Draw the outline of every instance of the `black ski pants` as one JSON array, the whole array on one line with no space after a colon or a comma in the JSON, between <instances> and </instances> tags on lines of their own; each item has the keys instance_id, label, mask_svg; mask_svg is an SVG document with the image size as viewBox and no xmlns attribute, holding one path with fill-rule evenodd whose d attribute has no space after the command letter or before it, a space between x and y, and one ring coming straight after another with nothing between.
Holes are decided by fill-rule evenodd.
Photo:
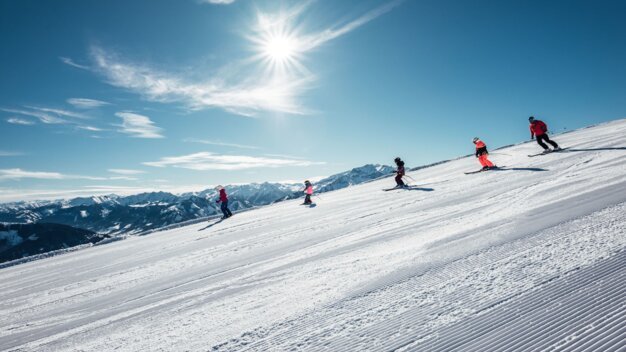
<instances>
[{"instance_id":1,"label":"black ski pants","mask_svg":"<svg viewBox=\"0 0 626 352\"><path fill-rule=\"evenodd\" d=\"M397 174L395 178L395 180L397 184L397 186L404 186L405 184L402 179L402 175L398 174Z\"/></svg>"},{"instance_id":2,"label":"black ski pants","mask_svg":"<svg viewBox=\"0 0 626 352\"><path fill-rule=\"evenodd\" d=\"M547 149L548 149L548 147L544 142L544 141L549 143L550 144L555 148L557 148L559 147L557 143L549 139L549 138L546 132L544 134L537 136L536 137L537 142L544 150Z\"/></svg>"},{"instance_id":3,"label":"black ski pants","mask_svg":"<svg viewBox=\"0 0 626 352\"><path fill-rule=\"evenodd\" d=\"M232 216L232 212L229 210L228 205L228 201L222 201L221 204L221 209L224 215L224 217L228 217Z\"/></svg>"}]
</instances>

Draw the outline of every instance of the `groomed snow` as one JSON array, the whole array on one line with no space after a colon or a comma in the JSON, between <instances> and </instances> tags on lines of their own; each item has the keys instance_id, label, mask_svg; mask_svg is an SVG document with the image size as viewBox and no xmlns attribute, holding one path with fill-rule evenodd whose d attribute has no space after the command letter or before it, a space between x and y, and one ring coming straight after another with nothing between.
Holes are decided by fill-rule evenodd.
<instances>
[{"instance_id":1,"label":"groomed snow","mask_svg":"<svg viewBox=\"0 0 626 352\"><path fill-rule=\"evenodd\" d=\"M161 351L260 351L311 350L486 351L624 351L626 327L626 119L553 137L568 151L528 159L540 149L532 142L495 151L490 159L507 169L465 176L463 172L479 168L473 156L409 173L421 189L381 191L394 183L390 178L321 195L315 208L301 206L299 201L288 201L240 214L218 224L201 223L107 244L0 270L0 350L39 351Z\"/></svg>"}]
</instances>

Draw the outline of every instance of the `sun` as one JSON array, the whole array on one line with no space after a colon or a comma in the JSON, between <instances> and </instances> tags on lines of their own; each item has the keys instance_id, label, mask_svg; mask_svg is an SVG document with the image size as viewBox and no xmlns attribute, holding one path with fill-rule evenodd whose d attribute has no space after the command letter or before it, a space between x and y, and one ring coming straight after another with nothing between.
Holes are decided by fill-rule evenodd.
<instances>
[{"instance_id":1,"label":"sun","mask_svg":"<svg viewBox=\"0 0 626 352\"><path fill-rule=\"evenodd\" d=\"M264 54L269 58L273 60L281 62L287 61L293 59L296 53L296 46L295 41L290 38L286 36L280 35L275 35L277 36L270 37L265 44L264 50Z\"/></svg>"},{"instance_id":2,"label":"sun","mask_svg":"<svg viewBox=\"0 0 626 352\"><path fill-rule=\"evenodd\" d=\"M253 44L252 48L255 53L252 59L261 63L261 67L264 74L273 79L284 79L297 76L303 73L308 74L308 70L303 64L304 54L307 50L306 41L300 34L300 30L292 24L292 15L283 12L272 15L258 13L258 20L253 32L248 38Z\"/></svg>"}]
</instances>

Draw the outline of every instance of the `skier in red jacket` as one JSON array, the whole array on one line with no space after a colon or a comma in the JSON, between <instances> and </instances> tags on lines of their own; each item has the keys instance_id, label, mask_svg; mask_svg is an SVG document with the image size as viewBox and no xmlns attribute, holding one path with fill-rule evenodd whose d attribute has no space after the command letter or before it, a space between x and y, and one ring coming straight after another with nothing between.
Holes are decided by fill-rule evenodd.
<instances>
[{"instance_id":1,"label":"skier in red jacket","mask_svg":"<svg viewBox=\"0 0 626 352\"><path fill-rule=\"evenodd\" d=\"M223 215L222 219L225 219L232 216L232 212L228 209L228 197L227 197L225 189L221 186L217 186L216 189L219 190L219 198L216 202L217 204L221 203L221 209L223 213Z\"/></svg>"},{"instance_id":2,"label":"skier in red jacket","mask_svg":"<svg viewBox=\"0 0 626 352\"><path fill-rule=\"evenodd\" d=\"M538 144L544 149L544 153L552 152L548 146L542 142L547 142L555 148L552 151L557 151L561 150L557 143L549 139L547 132L547 126L544 122L540 120L536 120L533 116L530 116L529 119L530 124L529 128L531 133L531 140L536 137Z\"/></svg>"},{"instance_id":3,"label":"skier in red jacket","mask_svg":"<svg viewBox=\"0 0 626 352\"><path fill-rule=\"evenodd\" d=\"M487 149L486 144L477 137L476 137L472 140L476 147L476 151L475 154L483 168L483 170L489 170L490 168L494 168L496 167L488 158L488 154L489 156Z\"/></svg>"}]
</instances>

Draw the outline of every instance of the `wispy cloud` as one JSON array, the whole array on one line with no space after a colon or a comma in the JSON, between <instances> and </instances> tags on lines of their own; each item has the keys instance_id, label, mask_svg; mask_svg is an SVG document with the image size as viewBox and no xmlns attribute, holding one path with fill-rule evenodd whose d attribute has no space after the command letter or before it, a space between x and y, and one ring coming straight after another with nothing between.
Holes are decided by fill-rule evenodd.
<instances>
[{"instance_id":1,"label":"wispy cloud","mask_svg":"<svg viewBox=\"0 0 626 352\"><path fill-rule=\"evenodd\" d=\"M192 154L180 156L162 158L158 161L152 162L143 162L144 165L156 167L173 167L196 170L238 170L260 168L271 168L291 166L307 166L323 164L325 162L316 162L298 159L276 158L235 155L220 155L208 152L200 152Z\"/></svg>"},{"instance_id":2,"label":"wispy cloud","mask_svg":"<svg viewBox=\"0 0 626 352\"><path fill-rule=\"evenodd\" d=\"M104 131L104 129L96 127L84 125L80 125L82 126L77 126L78 129L95 132Z\"/></svg>"},{"instance_id":3,"label":"wispy cloud","mask_svg":"<svg viewBox=\"0 0 626 352\"><path fill-rule=\"evenodd\" d=\"M118 174L123 175L136 175L145 173L145 171L129 169L108 169L107 171L109 172Z\"/></svg>"},{"instance_id":4,"label":"wispy cloud","mask_svg":"<svg viewBox=\"0 0 626 352\"><path fill-rule=\"evenodd\" d=\"M235 0L200 0L201 3L206 3L213 4L224 5L231 4L235 2Z\"/></svg>"},{"instance_id":5,"label":"wispy cloud","mask_svg":"<svg viewBox=\"0 0 626 352\"><path fill-rule=\"evenodd\" d=\"M37 111L54 114L59 116L75 118L82 119L90 119L90 117L84 114L67 110L61 109L43 107L27 106L25 107L36 111Z\"/></svg>"},{"instance_id":6,"label":"wispy cloud","mask_svg":"<svg viewBox=\"0 0 626 352\"><path fill-rule=\"evenodd\" d=\"M243 149L259 149L259 147L239 144L230 143L226 143L218 141L206 140L194 138L187 138L182 140L185 142L192 143L196 143L208 145L231 147Z\"/></svg>"},{"instance_id":7,"label":"wispy cloud","mask_svg":"<svg viewBox=\"0 0 626 352\"><path fill-rule=\"evenodd\" d=\"M60 60L64 63L70 66L85 70L89 70L90 68L90 67L83 65L78 64L74 62L71 58L63 57L59 57Z\"/></svg>"},{"instance_id":8,"label":"wispy cloud","mask_svg":"<svg viewBox=\"0 0 626 352\"><path fill-rule=\"evenodd\" d=\"M258 22L253 29L255 34L249 38L260 53L251 57L232 61L228 68L217 69L215 76L203 79L191 78L176 73L163 71L146 64L132 62L121 58L117 54L96 46L91 48L90 53L93 63L93 70L101 74L109 84L137 93L147 100L168 103L180 103L192 110L211 108L219 108L242 116L255 116L263 112L298 114L310 114L312 110L304 106L300 101L305 92L313 88L318 78L304 66L300 60L303 55L324 44L348 33L373 20L397 6L402 1L392 1L350 21L305 34L303 28L298 28L297 24L302 22L299 17L304 16L309 2L277 15L259 13ZM280 46L287 43L289 47L283 50L294 56L288 60L278 58L268 59L267 51L276 45ZM224 4L231 1L223 1L213 0Z\"/></svg>"},{"instance_id":9,"label":"wispy cloud","mask_svg":"<svg viewBox=\"0 0 626 352\"><path fill-rule=\"evenodd\" d=\"M20 152L18 152L4 151L0 150L0 156L6 157L9 156L19 156L24 154Z\"/></svg>"},{"instance_id":10,"label":"wispy cloud","mask_svg":"<svg viewBox=\"0 0 626 352\"><path fill-rule=\"evenodd\" d=\"M71 122L64 119L58 117L46 112L35 110L14 109L6 108L0 108L0 111L2 111L21 115L34 117L38 119L45 124L66 124Z\"/></svg>"},{"instance_id":11,"label":"wispy cloud","mask_svg":"<svg viewBox=\"0 0 626 352\"><path fill-rule=\"evenodd\" d=\"M71 111L62 109L43 107L26 106L16 109L12 108L0 108L0 111L38 118L43 124L77 124L76 121L69 120L66 118L83 119L81 120L89 119L90 117L81 113ZM33 124L32 121L25 120L13 117L6 121L18 124Z\"/></svg>"},{"instance_id":12,"label":"wispy cloud","mask_svg":"<svg viewBox=\"0 0 626 352\"><path fill-rule=\"evenodd\" d=\"M135 177L125 176L115 176L107 178L110 180L118 180L135 181L139 179Z\"/></svg>"},{"instance_id":13,"label":"wispy cloud","mask_svg":"<svg viewBox=\"0 0 626 352\"><path fill-rule=\"evenodd\" d=\"M63 174L58 172L32 171L24 170L20 168L14 168L10 169L0 169L0 181L7 180L37 179L46 180L81 180L104 181L117 181L121 180L128 181L135 181L137 178L129 176L131 174L122 174L118 176L102 177L104 176L92 176L68 174ZM11 154L14 155L22 155L20 154ZM2 152L0 152L0 156L2 156Z\"/></svg>"},{"instance_id":14,"label":"wispy cloud","mask_svg":"<svg viewBox=\"0 0 626 352\"><path fill-rule=\"evenodd\" d=\"M282 158L299 159L306 159L303 157L295 156L291 155L283 154L263 154L266 156Z\"/></svg>"},{"instance_id":15,"label":"wispy cloud","mask_svg":"<svg viewBox=\"0 0 626 352\"><path fill-rule=\"evenodd\" d=\"M220 108L244 116L252 116L261 111L269 111L299 114L306 112L295 99L312 80L312 77L301 77L289 80L255 79L246 78L232 82L226 77L216 77L203 82L192 82L184 77L171 73L161 72L146 65L137 64L121 60L114 54L109 53L98 47L93 47L91 53L97 69L106 79L109 84L135 92L143 96L146 100L161 102L177 102L182 103L192 110L197 110L205 108Z\"/></svg>"},{"instance_id":16,"label":"wispy cloud","mask_svg":"<svg viewBox=\"0 0 626 352\"><path fill-rule=\"evenodd\" d=\"M34 121L16 117L11 117L6 120L8 123L22 125L34 125L35 123Z\"/></svg>"},{"instance_id":17,"label":"wispy cloud","mask_svg":"<svg viewBox=\"0 0 626 352\"><path fill-rule=\"evenodd\" d=\"M134 194L144 192L153 191L154 189L148 188L109 186L97 186L93 187L80 189L75 188L70 190L64 189L0 189L0 202L30 201L39 200L49 200L68 199L76 197L84 197L110 194L115 193L119 195L123 195Z\"/></svg>"},{"instance_id":18,"label":"wispy cloud","mask_svg":"<svg viewBox=\"0 0 626 352\"><path fill-rule=\"evenodd\" d=\"M325 43L348 33L386 13L390 11L397 6L401 4L404 0L395 0L397 1L392 1L380 6L353 20L341 25L337 25L319 32L310 35L306 35L303 37L301 49L303 51L309 51L316 48Z\"/></svg>"},{"instance_id":19,"label":"wispy cloud","mask_svg":"<svg viewBox=\"0 0 626 352\"><path fill-rule=\"evenodd\" d=\"M131 112L119 112L115 114L124 121L118 126L122 127L121 132L128 134L136 138L165 138L161 134L162 129L154 125L154 123L149 117Z\"/></svg>"},{"instance_id":20,"label":"wispy cloud","mask_svg":"<svg viewBox=\"0 0 626 352\"><path fill-rule=\"evenodd\" d=\"M110 105L110 103L104 101L92 99L82 98L69 98L71 99L67 99L67 102L77 108L82 109L91 109L98 108L103 106Z\"/></svg>"},{"instance_id":21,"label":"wispy cloud","mask_svg":"<svg viewBox=\"0 0 626 352\"><path fill-rule=\"evenodd\" d=\"M0 180L9 180L32 179L61 180L75 179L94 180L107 180L107 178L101 177L97 177L77 175L67 175L56 172L51 172L31 171L23 170L19 168L14 168L12 169L0 169Z\"/></svg>"}]
</instances>

